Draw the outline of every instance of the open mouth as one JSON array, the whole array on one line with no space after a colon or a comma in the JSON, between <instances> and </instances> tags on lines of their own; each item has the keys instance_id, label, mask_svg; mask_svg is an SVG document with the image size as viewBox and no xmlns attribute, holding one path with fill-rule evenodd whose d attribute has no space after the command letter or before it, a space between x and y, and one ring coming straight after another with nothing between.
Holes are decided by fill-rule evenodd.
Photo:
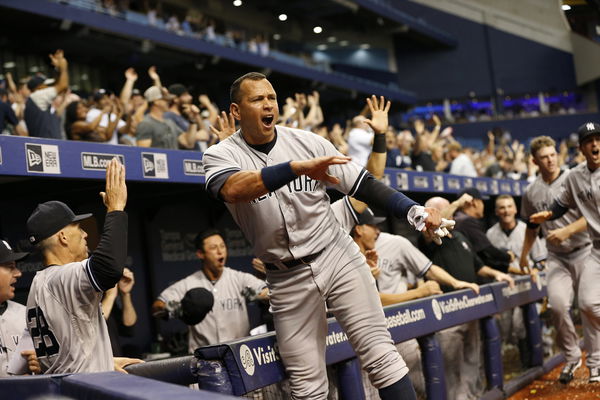
<instances>
[{"instance_id":1,"label":"open mouth","mask_svg":"<svg viewBox=\"0 0 600 400\"><path fill-rule=\"evenodd\" d=\"M592 155L597 156L600 154L600 149L596 149L591 151Z\"/></svg>"},{"instance_id":2,"label":"open mouth","mask_svg":"<svg viewBox=\"0 0 600 400\"><path fill-rule=\"evenodd\" d=\"M224 262L225 258L223 257L219 258L218 257L218 261L220 264L224 264Z\"/></svg>"},{"instance_id":3,"label":"open mouth","mask_svg":"<svg viewBox=\"0 0 600 400\"><path fill-rule=\"evenodd\" d=\"M265 127L271 127L273 124L274 119L274 115L267 115L263 117L261 119Z\"/></svg>"}]
</instances>

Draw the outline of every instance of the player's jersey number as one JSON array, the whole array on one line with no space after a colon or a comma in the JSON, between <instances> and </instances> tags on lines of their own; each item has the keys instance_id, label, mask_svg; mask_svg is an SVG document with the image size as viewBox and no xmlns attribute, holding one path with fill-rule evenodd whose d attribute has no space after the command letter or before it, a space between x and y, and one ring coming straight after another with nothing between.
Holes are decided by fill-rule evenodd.
<instances>
[{"instance_id":1,"label":"player's jersey number","mask_svg":"<svg viewBox=\"0 0 600 400\"><path fill-rule=\"evenodd\" d=\"M41 308L37 307L35 308L30 308L27 313L28 323L36 352L38 358L51 356L55 354L58 354L60 346L53 332L50 330Z\"/></svg>"}]
</instances>

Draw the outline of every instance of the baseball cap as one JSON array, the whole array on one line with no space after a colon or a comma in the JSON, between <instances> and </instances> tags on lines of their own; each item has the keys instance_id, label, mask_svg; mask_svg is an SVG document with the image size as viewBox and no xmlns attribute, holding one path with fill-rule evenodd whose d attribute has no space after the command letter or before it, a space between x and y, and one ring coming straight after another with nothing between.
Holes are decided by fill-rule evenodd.
<instances>
[{"instance_id":1,"label":"baseball cap","mask_svg":"<svg viewBox=\"0 0 600 400\"><path fill-rule=\"evenodd\" d=\"M113 92L107 89L101 88L94 93L93 97L94 101L97 101L101 99L102 97L111 95L112 93Z\"/></svg>"},{"instance_id":2,"label":"baseball cap","mask_svg":"<svg viewBox=\"0 0 600 400\"><path fill-rule=\"evenodd\" d=\"M175 96L180 96L184 94L185 93L189 93L189 92L188 88L184 86L185 85L178 83L177 83L170 85L168 88L169 93Z\"/></svg>"},{"instance_id":3,"label":"baseball cap","mask_svg":"<svg viewBox=\"0 0 600 400\"><path fill-rule=\"evenodd\" d=\"M580 126L577 131L579 140L579 144L580 144L587 138L595 134L600 134L600 124L593 122L587 122Z\"/></svg>"},{"instance_id":4,"label":"baseball cap","mask_svg":"<svg viewBox=\"0 0 600 400\"><path fill-rule=\"evenodd\" d=\"M357 225L377 225L383 222L387 219L384 217L376 217L373 212L370 208L366 208L358 217L358 221Z\"/></svg>"},{"instance_id":5,"label":"baseball cap","mask_svg":"<svg viewBox=\"0 0 600 400\"><path fill-rule=\"evenodd\" d=\"M485 196L481 194L481 193L478 189L474 187L469 187L471 188L466 188L460 191L457 196L459 198L464 194L468 194L472 196L475 199L485 200L489 199L489 196Z\"/></svg>"},{"instance_id":6,"label":"baseball cap","mask_svg":"<svg viewBox=\"0 0 600 400\"><path fill-rule=\"evenodd\" d=\"M211 292L204 288L194 288L187 291L181 301L181 309L182 311L181 320L188 325L195 325L201 322L212 309L214 304L214 297Z\"/></svg>"},{"instance_id":7,"label":"baseball cap","mask_svg":"<svg viewBox=\"0 0 600 400\"><path fill-rule=\"evenodd\" d=\"M8 263L14 261L19 261L25 257L30 253L26 252L14 252L8 242L4 240L0 240L0 264Z\"/></svg>"},{"instance_id":8,"label":"baseball cap","mask_svg":"<svg viewBox=\"0 0 600 400\"><path fill-rule=\"evenodd\" d=\"M43 84L46 79L46 77L38 75L36 75L29 79L28 83L27 81L27 86L30 91L34 90L38 87Z\"/></svg>"},{"instance_id":9,"label":"baseball cap","mask_svg":"<svg viewBox=\"0 0 600 400\"><path fill-rule=\"evenodd\" d=\"M132 94L130 95L135 96L142 96L142 95L139 89L135 88L133 89L132 90Z\"/></svg>"},{"instance_id":10,"label":"baseball cap","mask_svg":"<svg viewBox=\"0 0 600 400\"><path fill-rule=\"evenodd\" d=\"M168 96L165 96L162 91L160 87L156 86L151 86L151 87L147 89L144 93L144 98L149 102L153 102L157 100L162 99L169 100Z\"/></svg>"},{"instance_id":11,"label":"baseball cap","mask_svg":"<svg viewBox=\"0 0 600 400\"><path fill-rule=\"evenodd\" d=\"M69 224L86 219L92 216L91 213L76 215L73 212L67 205L59 201L49 201L44 203L39 204L27 220L27 231L28 239L31 244L36 244L45 239L51 236Z\"/></svg>"}]
</instances>

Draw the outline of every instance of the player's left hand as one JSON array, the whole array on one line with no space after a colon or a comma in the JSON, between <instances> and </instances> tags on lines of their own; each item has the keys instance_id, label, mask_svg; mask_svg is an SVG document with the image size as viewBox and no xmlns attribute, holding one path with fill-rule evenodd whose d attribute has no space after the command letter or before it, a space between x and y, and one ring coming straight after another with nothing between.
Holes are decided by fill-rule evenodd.
<instances>
[{"instance_id":1,"label":"player's left hand","mask_svg":"<svg viewBox=\"0 0 600 400\"><path fill-rule=\"evenodd\" d=\"M252 266L254 269L262 274L266 274L266 270L265 265L261 260L257 258L253 258L252 261Z\"/></svg>"},{"instance_id":2,"label":"player's left hand","mask_svg":"<svg viewBox=\"0 0 600 400\"><path fill-rule=\"evenodd\" d=\"M124 369L126 366L141 363L145 362L144 361L136 358L118 357L113 357L114 366L114 370L121 373L128 374L128 372Z\"/></svg>"},{"instance_id":3,"label":"player's left hand","mask_svg":"<svg viewBox=\"0 0 600 400\"><path fill-rule=\"evenodd\" d=\"M381 271L378 266L378 255L376 251L377 250L367 250L365 253L365 257L368 265L369 265L371 272L371 273L375 279L378 279L379 275L380 275Z\"/></svg>"},{"instance_id":4,"label":"player's left hand","mask_svg":"<svg viewBox=\"0 0 600 400\"><path fill-rule=\"evenodd\" d=\"M561 243L569 238L569 234L568 229L564 229L567 227L563 227L563 228L554 229L549 231L547 236L547 240L552 244L556 246L560 245Z\"/></svg>"},{"instance_id":5,"label":"player's left hand","mask_svg":"<svg viewBox=\"0 0 600 400\"><path fill-rule=\"evenodd\" d=\"M386 99L382 96L380 96L379 101L376 96L372 94L371 98L367 98L366 101L370 111L371 115L371 119L366 119L365 122L373 129L375 133L381 134L386 132L388 127L388 112L392 103L388 100L386 104Z\"/></svg>"},{"instance_id":6,"label":"player's left hand","mask_svg":"<svg viewBox=\"0 0 600 400\"><path fill-rule=\"evenodd\" d=\"M333 176L328 173L328 167L334 165L347 164L351 159L350 157L340 156L324 156L322 157L317 157L312 159L300 161L292 161L290 164L294 173L299 176L302 175L307 175L312 179L335 185L340 183L340 178Z\"/></svg>"},{"instance_id":7,"label":"player's left hand","mask_svg":"<svg viewBox=\"0 0 600 400\"><path fill-rule=\"evenodd\" d=\"M495 279L496 281L501 282L507 282L509 287L512 288L514 288L515 284L513 278L509 275L505 273L499 272L501 273L496 274Z\"/></svg>"},{"instance_id":8,"label":"player's left hand","mask_svg":"<svg viewBox=\"0 0 600 400\"><path fill-rule=\"evenodd\" d=\"M122 277L121 278L117 285L120 293L123 294L130 293L134 285L135 281L133 272L127 268L124 268Z\"/></svg>"},{"instance_id":9,"label":"player's left hand","mask_svg":"<svg viewBox=\"0 0 600 400\"><path fill-rule=\"evenodd\" d=\"M529 222L536 224L540 224L546 221L553 215L552 211L541 211L531 215L529 218Z\"/></svg>"}]
</instances>

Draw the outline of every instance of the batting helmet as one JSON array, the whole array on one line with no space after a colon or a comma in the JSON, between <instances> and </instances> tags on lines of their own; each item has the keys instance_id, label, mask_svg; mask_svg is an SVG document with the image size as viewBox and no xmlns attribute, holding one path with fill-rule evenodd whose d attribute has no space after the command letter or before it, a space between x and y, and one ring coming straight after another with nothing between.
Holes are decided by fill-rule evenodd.
<instances>
[{"instance_id":1,"label":"batting helmet","mask_svg":"<svg viewBox=\"0 0 600 400\"><path fill-rule=\"evenodd\" d=\"M580 126L578 130L578 134L579 144L582 144L584 140L585 140L589 137L595 134L600 134L600 124L593 122L587 122Z\"/></svg>"}]
</instances>

